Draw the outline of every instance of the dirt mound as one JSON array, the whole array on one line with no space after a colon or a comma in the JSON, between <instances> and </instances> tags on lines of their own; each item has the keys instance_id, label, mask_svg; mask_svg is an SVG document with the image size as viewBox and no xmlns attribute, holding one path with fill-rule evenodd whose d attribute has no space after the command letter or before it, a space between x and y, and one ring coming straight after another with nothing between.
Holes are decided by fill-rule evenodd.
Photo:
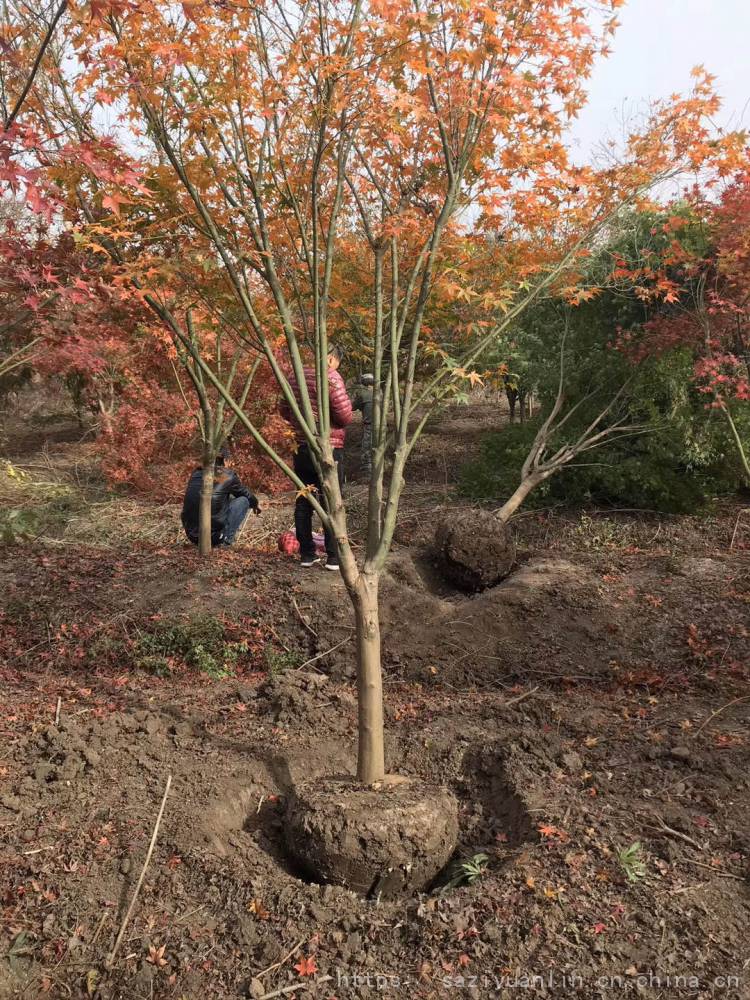
<instances>
[{"instance_id":1,"label":"dirt mound","mask_svg":"<svg viewBox=\"0 0 750 1000\"><path fill-rule=\"evenodd\" d=\"M505 526L491 512L480 510L469 510L458 514L438 527L435 538L439 566L446 579L459 589L470 592L481 590L494 585L509 575L515 561L515 545Z\"/></svg>"},{"instance_id":2,"label":"dirt mound","mask_svg":"<svg viewBox=\"0 0 750 1000\"><path fill-rule=\"evenodd\" d=\"M314 722L322 706L331 703L331 697L326 689L329 677L319 674L300 672L289 673L271 677L262 687L260 693L261 697L267 700L266 710L270 711L275 724L286 724L303 719Z\"/></svg>"}]
</instances>

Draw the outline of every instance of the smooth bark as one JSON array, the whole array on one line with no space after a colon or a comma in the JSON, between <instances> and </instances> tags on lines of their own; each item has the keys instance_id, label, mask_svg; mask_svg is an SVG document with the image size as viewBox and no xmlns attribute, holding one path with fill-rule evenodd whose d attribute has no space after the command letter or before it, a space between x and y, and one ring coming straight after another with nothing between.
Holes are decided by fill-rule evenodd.
<instances>
[{"instance_id":1,"label":"smooth bark","mask_svg":"<svg viewBox=\"0 0 750 1000\"><path fill-rule=\"evenodd\" d=\"M199 554L204 557L210 555L212 550L211 539L211 505L214 482L214 455L204 451L202 471L203 472L200 498L199 517Z\"/></svg>"},{"instance_id":2,"label":"smooth bark","mask_svg":"<svg viewBox=\"0 0 750 1000\"><path fill-rule=\"evenodd\" d=\"M355 614L357 654L358 709L358 758L357 777L361 783L370 784L383 779L385 772L384 752L381 647L378 592L379 574L363 574L359 578L357 589L353 599Z\"/></svg>"},{"instance_id":3,"label":"smooth bark","mask_svg":"<svg viewBox=\"0 0 750 1000\"><path fill-rule=\"evenodd\" d=\"M525 501L530 493L551 473L544 475L532 475L523 479L514 492L497 512L497 518L505 524L508 522L518 509Z\"/></svg>"}]
</instances>

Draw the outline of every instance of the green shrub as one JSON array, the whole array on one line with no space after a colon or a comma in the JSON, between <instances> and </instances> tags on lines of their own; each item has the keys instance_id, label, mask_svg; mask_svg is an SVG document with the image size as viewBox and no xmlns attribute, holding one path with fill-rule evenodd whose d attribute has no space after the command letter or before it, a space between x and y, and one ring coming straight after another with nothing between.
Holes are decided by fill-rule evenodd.
<instances>
[{"instance_id":1,"label":"green shrub","mask_svg":"<svg viewBox=\"0 0 750 1000\"><path fill-rule=\"evenodd\" d=\"M301 658L299 654L293 651L279 651L274 649L270 646L266 646L264 650L264 656L269 676L275 676L291 669L295 669L299 667L301 663Z\"/></svg>"},{"instance_id":2,"label":"green shrub","mask_svg":"<svg viewBox=\"0 0 750 1000\"><path fill-rule=\"evenodd\" d=\"M38 512L34 509L22 508L7 508L0 513L0 544L11 545L34 538L41 532L41 519Z\"/></svg>"},{"instance_id":3,"label":"green shrub","mask_svg":"<svg viewBox=\"0 0 750 1000\"><path fill-rule=\"evenodd\" d=\"M583 454L539 485L526 502L528 507L571 506L594 504L686 514L698 510L710 497L736 489L738 482L724 420L714 411L705 409L705 399L690 385L691 361L686 353L677 351L639 367L618 416L630 424L645 428L646 432L620 439ZM541 422L541 416L524 424L515 424L487 434L480 444L479 454L463 468L459 478L461 492L478 501L505 501L520 483L521 469ZM596 405L587 403L564 430L565 438L551 443L549 454L565 441L573 441L597 414L602 403ZM566 406L571 407L589 390L573 379ZM621 366L622 358L600 355L602 385L607 375L607 366Z\"/></svg>"},{"instance_id":4,"label":"green shrub","mask_svg":"<svg viewBox=\"0 0 750 1000\"><path fill-rule=\"evenodd\" d=\"M134 641L135 661L137 666L159 676L169 675L174 660L181 660L188 666L203 672L213 679L221 679L232 675L239 659L248 650L247 643L226 640L224 623L214 617L206 616L184 621L159 621L152 632L140 632Z\"/></svg>"},{"instance_id":5,"label":"green shrub","mask_svg":"<svg viewBox=\"0 0 750 1000\"><path fill-rule=\"evenodd\" d=\"M667 426L647 434L625 440L588 453L542 483L526 500L527 507L574 506L593 504L680 513L696 511L714 494L732 490L736 484L719 458L711 459L703 466L689 460L684 443L674 429ZM476 501L504 501L513 493L520 480L522 466L540 423L536 420L523 425L514 425L486 435L480 445L479 454L463 468L460 478L460 491Z\"/></svg>"}]
</instances>

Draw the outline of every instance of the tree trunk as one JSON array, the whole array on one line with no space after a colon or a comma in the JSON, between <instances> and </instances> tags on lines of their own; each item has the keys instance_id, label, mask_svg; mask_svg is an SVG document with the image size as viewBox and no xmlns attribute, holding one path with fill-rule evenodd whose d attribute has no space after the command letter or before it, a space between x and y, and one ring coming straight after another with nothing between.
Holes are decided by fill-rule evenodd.
<instances>
[{"instance_id":1,"label":"tree trunk","mask_svg":"<svg viewBox=\"0 0 750 1000\"><path fill-rule=\"evenodd\" d=\"M364 784L373 784L385 777L381 656L379 613L379 570L359 569L348 539L345 510L339 487L337 470L330 445L325 441L321 446L321 466L322 480L331 526L337 538L340 570L354 610L356 647L358 712L358 755L357 778ZM397 467L394 475L401 475Z\"/></svg>"},{"instance_id":2,"label":"tree trunk","mask_svg":"<svg viewBox=\"0 0 750 1000\"><path fill-rule=\"evenodd\" d=\"M512 424L514 423L517 394L514 390L506 388L506 396L509 408L509 423Z\"/></svg>"},{"instance_id":3,"label":"tree trunk","mask_svg":"<svg viewBox=\"0 0 750 1000\"><path fill-rule=\"evenodd\" d=\"M212 552L211 537L211 505L214 481L214 455L204 450L202 473L203 472L200 498L199 517L199 552L201 556L207 557Z\"/></svg>"},{"instance_id":4,"label":"tree trunk","mask_svg":"<svg viewBox=\"0 0 750 1000\"><path fill-rule=\"evenodd\" d=\"M96 397L101 420L100 422L101 432L103 436L112 439L114 431L113 416L115 408L114 386L109 386L109 403L107 404L100 394Z\"/></svg>"},{"instance_id":5,"label":"tree trunk","mask_svg":"<svg viewBox=\"0 0 750 1000\"><path fill-rule=\"evenodd\" d=\"M502 523L506 524L528 496L548 475L530 475L523 479L517 488L511 496L497 512L496 515Z\"/></svg>"},{"instance_id":6,"label":"tree trunk","mask_svg":"<svg viewBox=\"0 0 750 1000\"><path fill-rule=\"evenodd\" d=\"M742 439L732 415L728 403L724 401L722 408L728 423L734 439L745 479L745 485L750 486L750 461Z\"/></svg>"},{"instance_id":7,"label":"tree trunk","mask_svg":"<svg viewBox=\"0 0 750 1000\"><path fill-rule=\"evenodd\" d=\"M527 396L526 392L518 392L519 413L520 423L523 424L525 423L527 414L526 409Z\"/></svg>"},{"instance_id":8,"label":"tree trunk","mask_svg":"<svg viewBox=\"0 0 750 1000\"><path fill-rule=\"evenodd\" d=\"M101 433L103 437L111 439L113 437L114 427L111 412L100 402L100 421Z\"/></svg>"},{"instance_id":9,"label":"tree trunk","mask_svg":"<svg viewBox=\"0 0 750 1000\"><path fill-rule=\"evenodd\" d=\"M358 699L358 725L359 733L357 778L366 785L382 780L385 774L384 757L382 681L378 593L379 577L375 574L362 573L353 599L356 627Z\"/></svg>"}]
</instances>

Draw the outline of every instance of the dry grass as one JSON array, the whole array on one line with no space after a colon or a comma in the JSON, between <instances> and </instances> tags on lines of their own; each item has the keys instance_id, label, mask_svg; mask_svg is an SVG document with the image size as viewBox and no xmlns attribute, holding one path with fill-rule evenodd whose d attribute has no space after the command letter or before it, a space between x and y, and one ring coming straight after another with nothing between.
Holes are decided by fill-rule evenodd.
<instances>
[{"instance_id":1,"label":"dry grass","mask_svg":"<svg viewBox=\"0 0 750 1000\"><path fill-rule=\"evenodd\" d=\"M173 545L184 537L180 523L180 506L173 504L156 504L128 498L115 497L104 501L83 504L66 522L62 535L57 541L63 544L85 544L109 548L114 546L145 542L161 546Z\"/></svg>"},{"instance_id":2,"label":"dry grass","mask_svg":"<svg viewBox=\"0 0 750 1000\"><path fill-rule=\"evenodd\" d=\"M28 461L14 463L4 459L0 464L0 506L6 513L19 512L23 515L24 535L51 544L85 544L107 547L143 541L155 544L174 544L181 533L178 506L173 504L158 505L145 501L111 495L103 486L92 463L65 452L41 452Z\"/></svg>"}]
</instances>

